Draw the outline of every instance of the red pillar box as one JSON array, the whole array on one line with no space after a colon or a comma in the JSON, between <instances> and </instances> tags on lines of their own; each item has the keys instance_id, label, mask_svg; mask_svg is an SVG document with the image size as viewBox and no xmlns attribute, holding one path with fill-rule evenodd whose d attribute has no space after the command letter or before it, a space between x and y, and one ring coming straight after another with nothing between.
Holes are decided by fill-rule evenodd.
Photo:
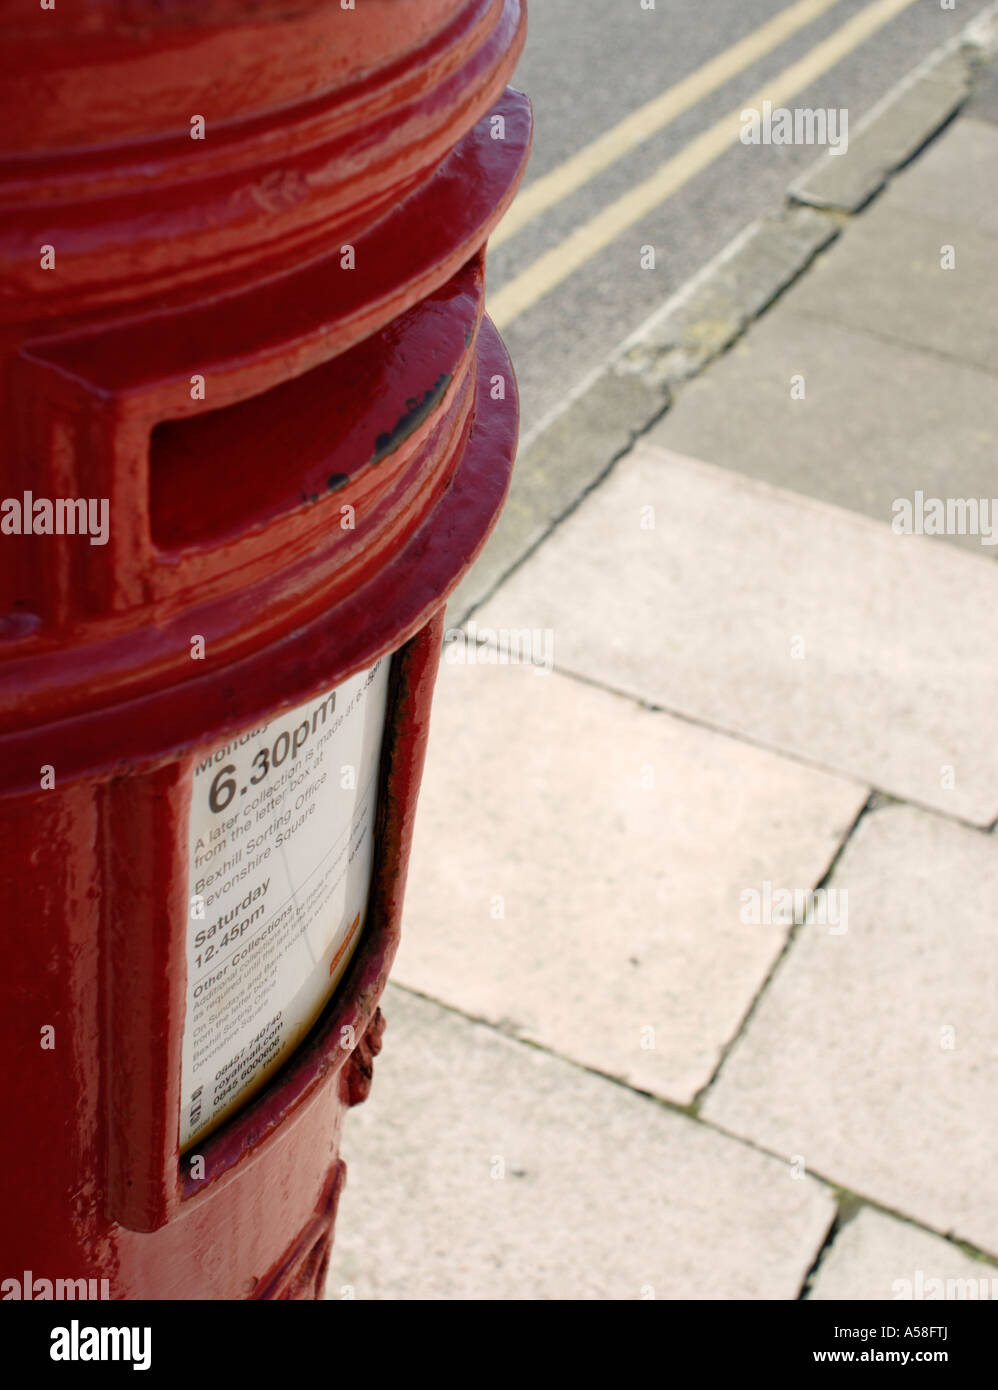
<instances>
[{"instance_id":1,"label":"red pillar box","mask_svg":"<svg viewBox=\"0 0 998 1390\"><path fill-rule=\"evenodd\" d=\"M46 1297L83 1278L117 1298L300 1298L320 1291L344 1168L337 1151L344 1109L366 1095L382 1028L377 1002L393 959L446 598L486 539L507 489L518 419L512 368L483 310L483 244L515 193L529 147L529 106L506 85L524 39L521 0L363 0L202 0L196 7L153 0L101 0L49 9L1 0L0 373L3 388L0 529L0 822L4 916L0 1012L4 1114L0 1296Z\"/></svg>"}]
</instances>

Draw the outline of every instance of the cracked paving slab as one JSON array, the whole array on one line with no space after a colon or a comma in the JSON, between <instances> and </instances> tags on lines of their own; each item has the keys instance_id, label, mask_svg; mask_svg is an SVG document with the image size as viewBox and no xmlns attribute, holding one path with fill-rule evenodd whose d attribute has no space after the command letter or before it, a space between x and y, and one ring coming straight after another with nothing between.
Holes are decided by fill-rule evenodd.
<instances>
[{"instance_id":1,"label":"cracked paving slab","mask_svg":"<svg viewBox=\"0 0 998 1390\"><path fill-rule=\"evenodd\" d=\"M998 1084L998 1031L995 1020L998 974L992 906L998 897L998 847L994 838L908 806L890 805L864 816L835 867L830 885L848 894L848 926L842 934L802 927L704 1101L702 1114L726 1130L773 1150L800 1154L810 1171L989 1253L998 1252L998 1191L992 1178L998 1129L994 1098Z\"/></svg>"}]
</instances>

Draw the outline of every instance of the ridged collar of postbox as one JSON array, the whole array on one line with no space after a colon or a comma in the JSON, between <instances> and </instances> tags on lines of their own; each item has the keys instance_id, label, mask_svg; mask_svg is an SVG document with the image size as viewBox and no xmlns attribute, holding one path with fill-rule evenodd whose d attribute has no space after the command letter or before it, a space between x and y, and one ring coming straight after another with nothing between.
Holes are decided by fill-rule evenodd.
<instances>
[{"instance_id":1,"label":"ridged collar of postbox","mask_svg":"<svg viewBox=\"0 0 998 1390\"><path fill-rule=\"evenodd\" d=\"M418 629L478 553L505 490L515 434L515 390L505 353L482 314L482 245L515 193L530 144L529 104L504 84L523 42L520 0L397 6L371 2L365 24L420 10L399 25L397 53L371 74L336 67L334 85L316 94L313 66L303 67L297 101L280 85L289 75L278 60L269 97L198 142L183 133L109 144L100 105L86 149L67 149L71 126L52 113L44 150L30 149L0 165L0 249L15 271L3 297L4 496L109 498L108 544L92 547L84 537L4 536L0 556L0 745L30 766L32 740L85 713L93 721L87 751L66 756L83 770L107 765L114 741L97 727L126 708L157 709L150 755L233 727L259 704L291 703L333 667L339 679ZM303 4L287 8L287 43L369 8ZM200 45L222 41L199 7L199 23L172 31L196 74ZM137 63L141 34L97 27L89 34L95 54L112 40ZM148 111L134 120L160 121L170 85L156 64ZM61 49L54 90L70 91L71 55ZM194 632L206 638L206 660L193 670L188 645ZM38 238L55 246L55 270L38 270ZM136 22L145 5L94 6ZM161 9L185 23L190 7L165 5ZM190 87L174 95L186 117ZM0 0L0 32L11 28ZM236 26L248 44L254 25Z\"/></svg>"},{"instance_id":2,"label":"ridged collar of postbox","mask_svg":"<svg viewBox=\"0 0 998 1390\"><path fill-rule=\"evenodd\" d=\"M194 6L166 5L176 22L153 33L101 32L83 41L62 35L62 10L38 13L30 37L5 37L0 8L0 37L5 57L0 84L0 247L4 267L0 325L21 324L21 335L86 315L90 325L102 315L151 309L237 288L320 257L333 241L354 240L432 172L503 91L522 45L523 15L520 0L435 0L413 5L367 0L353 11L329 1L298 5L299 16L279 25L188 24ZM37 247L56 240L56 274L41 267ZM392 57L368 73L363 65L387 52ZM86 9L116 11L106 0Z\"/></svg>"}]
</instances>

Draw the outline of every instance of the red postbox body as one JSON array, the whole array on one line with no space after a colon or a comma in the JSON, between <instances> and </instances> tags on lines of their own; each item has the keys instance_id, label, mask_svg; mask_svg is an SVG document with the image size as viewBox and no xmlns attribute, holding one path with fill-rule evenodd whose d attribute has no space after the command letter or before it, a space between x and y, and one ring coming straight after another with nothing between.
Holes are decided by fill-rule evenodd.
<instances>
[{"instance_id":1,"label":"red postbox body","mask_svg":"<svg viewBox=\"0 0 998 1390\"><path fill-rule=\"evenodd\" d=\"M0 832L3 838L3 1174L0 1281L19 1281L23 1297L53 1297L79 1279L106 1280L111 1298L313 1298L321 1287L344 1166L337 1153L343 1113L366 1093L382 1027L377 1005L394 952L446 598L482 545L505 497L516 438L516 392L506 352L483 312L483 244L513 196L529 149L529 106L506 84L523 42L522 0L199 0L101 0L49 10L1 0L0 369L4 485L0 518ZM308 898L277 841L303 825L320 845L330 804L307 754L333 729L334 693L377 665L383 702L365 830L350 823L344 865L364 843L372 864L364 905L329 958L330 996L302 1037L265 1063L269 1009L241 1006L251 1038L208 1077L214 1114L184 1078L190 1046L210 1047L190 1040L193 990L228 990L232 1012L252 961L273 950L275 913L254 907L265 852L290 875L286 923ZM263 796L240 772L258 739ZM195 797L225 852L193 830Z\"/></svg>"}]
</instances>

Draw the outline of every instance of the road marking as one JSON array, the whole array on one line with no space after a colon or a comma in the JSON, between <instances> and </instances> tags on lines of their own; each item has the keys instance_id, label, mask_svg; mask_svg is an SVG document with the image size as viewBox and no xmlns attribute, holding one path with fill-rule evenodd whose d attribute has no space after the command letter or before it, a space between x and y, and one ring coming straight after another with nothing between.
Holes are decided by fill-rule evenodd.
<instances>
[{"instance_id":1,"label":"road marking","mask_svg":"<svg viewBox=\"0 0 998 1390\"><path fill-rule=\"evenodd\" d=\"M640 108L521 192L490 239L489 244L494 248L504 243L540 214L555 205L732 78L762 58L802 28L815 20L841 0L800 0Z\"/></svg>"},{"instance_id":2,"label":"road marking","mask_svg":"<svg viewBox=\"0 0 998 1390\"><path fill-rule=\"evenodd\" d=\"M759 108L767 100L781 107L911 5L916 0L874 0L841 28L744 100L739 106L695 138L651 175L578 228L489 297L486 310L500 330L538 301L714 161L739 138L742 127L741 112L747 108Z\"/></svg>"}]
</instances>

